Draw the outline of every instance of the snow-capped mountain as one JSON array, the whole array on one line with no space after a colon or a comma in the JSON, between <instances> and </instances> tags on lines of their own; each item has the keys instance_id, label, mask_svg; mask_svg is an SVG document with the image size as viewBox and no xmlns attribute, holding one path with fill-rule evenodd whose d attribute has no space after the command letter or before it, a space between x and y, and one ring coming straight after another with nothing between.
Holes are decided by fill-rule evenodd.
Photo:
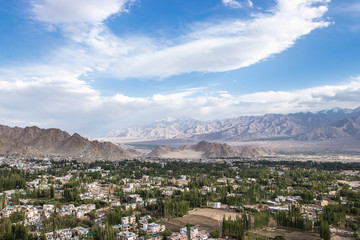
<instances>
[{"instance_id":1,"label":"snow-capped mountain","mask_svg":"<svg viewBox=\"0 0 360 240\"><path fill-rule=\"evenodd\" d=\"M330 110L325 110L314 113L308 112L303 112L288 114L268 114L261 116L244 116L222 120L208 121L200 121L188 118L162 120L146 126L138 126L109 131L104 138L115 139L126 142L172 139L187 139L197 141L203 140L222 141L237 141L294 137L312 131L312 130L328 126L340 120L360 115L360 107L355 109L348 109L334 108Z\"/></svg>"}]
</instances>

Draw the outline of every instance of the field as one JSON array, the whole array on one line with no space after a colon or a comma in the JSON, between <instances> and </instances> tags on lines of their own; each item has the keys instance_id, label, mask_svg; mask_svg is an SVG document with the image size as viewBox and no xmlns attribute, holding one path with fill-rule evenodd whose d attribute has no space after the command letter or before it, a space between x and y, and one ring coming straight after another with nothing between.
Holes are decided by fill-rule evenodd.
<instances>
[{"instance_id":1,"label":"field","mask_svg":"<svg viewBox=\"0 0 360 240\"><path fill-rule=\"evenodd\" d=\"M221 222L225 214L227 219L230 215L234 220L238 214L232 211L226 210L216 209L202 208L198 208L189 212L189 214L183 217L174 219L168 222L164 221L160 222L165 225L169 229L172 231L178 231L188 223L194 225L200 229L198 230L215 230L213 229L221 230Z\"/></svg>"},{"instance_id":2,"label":"field","mask_svg":"<svg viewBox=\"0 0 360 240\"><path fill-rule=\"evenodd\" d=\"M303 232L286 228L269 228L265 229L259 230L254 230L250 231L248 235L248 239L256 239L259 237L269 237L273 238L277 236L281 236L285 237L286 240L316 240L320 239L319 233L305 232Z\"/></svg>"}]
</instances>

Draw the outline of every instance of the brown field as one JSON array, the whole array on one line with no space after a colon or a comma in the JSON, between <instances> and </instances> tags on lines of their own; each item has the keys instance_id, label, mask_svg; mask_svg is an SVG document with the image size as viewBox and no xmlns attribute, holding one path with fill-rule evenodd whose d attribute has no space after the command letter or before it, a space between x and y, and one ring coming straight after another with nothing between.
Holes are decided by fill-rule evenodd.
<instances>
[{"instance_id":1,"label":"brown field","mask_svg":"<svg viewBox=\"0 0 360 240\"><path fill-rule=\"evenodd\" d=\"M269 237L273 238L277 236L284 236L286 240L319 240L320 238L319 233L305 232L303 232L296 230L285 228L268 228L263 230L253 231L255 230L250 231L248 235L249 235L248 239L255 239L258 237Z\"/></svg>"},{"instance_id":2,"label":"brown field","mask_svg":"<svg viewBox=\"0 0 360 240\"><path fill-rule=\"evenodd\" d=\"M189 212L189 214L183 217L174 219L168 222L164 221L160 222L165 225L169 230L174 231L178 231L188 223L192 224L199 228L199 230L212 230L216 229L221 231L221 222L225 214L227 219L230 215L234 220L238 214L232 211L226 210L216 209L202 208L198 208Z\"/></svg>"}]
</instances>

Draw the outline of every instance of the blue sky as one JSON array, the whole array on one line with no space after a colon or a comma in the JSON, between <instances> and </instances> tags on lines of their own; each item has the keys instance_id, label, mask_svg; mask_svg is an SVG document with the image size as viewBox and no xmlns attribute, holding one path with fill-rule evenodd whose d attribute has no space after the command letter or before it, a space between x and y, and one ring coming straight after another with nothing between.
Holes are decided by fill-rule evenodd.
<instances>
[{"instance_id":1,"label":"blue sky","mask_svg":"<svg viewBox=\"0 0 360 240\"><path fill-rule=\"evenodd\" d=\"M222 119L244 115L260 115L268 113L286 113L304 111L316 111L335 107L354 108L360 106L360 2L355 0L278 0L274 1L246 0L91 0L16 0L12 1L0 0L0 124L15 126L35 125L46 128L55 127L93 137L101 136L110 129L146 124L160 119L186 117L202 120Z\"/></svg>"}]
</instances>

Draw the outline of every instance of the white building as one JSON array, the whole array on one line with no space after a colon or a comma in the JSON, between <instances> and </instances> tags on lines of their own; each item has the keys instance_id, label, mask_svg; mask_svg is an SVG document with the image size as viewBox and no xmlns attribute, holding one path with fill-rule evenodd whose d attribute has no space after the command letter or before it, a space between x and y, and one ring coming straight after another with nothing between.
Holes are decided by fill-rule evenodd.
<instances>
[{"instance_id":1,"label":"white building","mask_svg":"<svg viewBox=\"0 0 360 240\"><path fill-rule=\"evenodd\" d=\"M119 240L121 239L126 240L135 240L138 236L137 234L133 232L125 231L126 232L121 232L116 235L116 239Z\"/></svg>"},{"instance_id":2,"label":"white building","mask_svg":"<svg viewBox=\"0 0 360 240\"><path fill-rule=\"evenodd\" d=\"M207 202L207 206L211 208L221 208L221 202Z\"/></svg>"},{"instance_id":3,"label":"white building","mask_svg":"<svg viewBox=\"0 0 360 240\"><path fill-rule=\"evenodd\" d=\"M165 231L165 227L166 226L155 223L150 223L149 225L148 223L147 229L146 231L151 234L152 234Z\"/></svg>"},{"instance_id":4,"label":"white building","mask_svg":"<svg viewBox=\"0 0 360 240\"><path fill-rule=\"evenodd\" d=\"M147 231L148 227L148 223L146 222L140 222L140 229L144 231Z\"/></svg>"},{"instance_id":5,"label":"white building","mask_svg":"<svg viewBox=\"0 0 360 240\"><path fill-rule=\"evenodd\" d=\"M71 229L69 228L65 229L56 230L56 235L57 235L59 239L64 240L71 239L72 235Z\"/></svg>"},{"instance_id":6,"label":"white building","mask_svg":"<svg viewBox=\"0 0 360 240\"><path fill-rule=\"evenodd\" d=\"M134 224L136 222L136 218L135 215L131 215L133 216L122 217L122 224Z\"/></svg>"}]
</instances>

